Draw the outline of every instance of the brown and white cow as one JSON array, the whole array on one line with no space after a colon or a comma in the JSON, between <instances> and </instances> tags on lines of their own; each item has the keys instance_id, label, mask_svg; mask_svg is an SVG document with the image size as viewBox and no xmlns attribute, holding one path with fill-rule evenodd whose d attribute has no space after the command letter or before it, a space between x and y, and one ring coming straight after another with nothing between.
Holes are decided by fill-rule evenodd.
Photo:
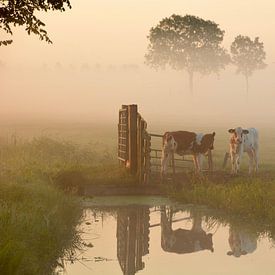
<instances>
[{"instance_id":1,"label":"brown and white cow","mask_svg":"<svg viewBox=\"0 0 275 275\"><path fill-rule=\"evenodd\" d=\"M193 157L196 172L200 172L202 167L202 156L206 154L209 150L213 150L215 132L209 134L205 134L186 131L175 131L171 132L166 132L163 137L163 142L161 164L161 172L162 178L166 174L168 165L173 153L178 154L182 156L187 155L192 155Z\"/></svg>"},{"instance_id":2,"label":"brown and white cow","mask_svg":"<svg viewBox=\"0 0 275 275\"><path fill-rule=\"evenodd\" d=\"M258 130L254 128L243 129L242 127L238 127L233 129L229 129L228 131L231 135L230 137L230 141L229 145L232 169L232 174L237 174L240 169L240 163L243 153L246 152L249 157L249 175L252 171L254 166L255 173L258 171L259 145L259 137Z\"/></svg>"}]
</instances>

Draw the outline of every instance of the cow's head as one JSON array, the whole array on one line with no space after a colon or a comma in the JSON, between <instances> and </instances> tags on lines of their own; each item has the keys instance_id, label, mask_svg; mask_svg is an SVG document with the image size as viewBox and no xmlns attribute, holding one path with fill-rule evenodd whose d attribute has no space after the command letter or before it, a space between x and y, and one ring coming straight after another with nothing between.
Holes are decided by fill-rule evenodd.
<instances>
[{"instance_id":1,"label":"cow's head","mask_svg":"<svg viewBox=\"0 0 275 275\"><path fill-rule=\"evenodd\" d=\"M161 176L163 177L166 173L169 162L170 156L171 158L171 153L175 151L177 145L174 138L172 134L168 132L166 132L163 137L162 155L161 160Z\"/></svg>"},{"instance_id":2,"label":"cow's head","mask_svg":"<svg viewBox=\"0 0 275 275\"><path fill-rule=\"evenodd\" d=\"M231 142L232 142L239 145L240 144L242 144L244 136L244 135L249 133L249 131L245 129L244 129L241 127L236 127L238 128L230 129L228 131L231 135Z\"/></svg>"},{"instance_id":3,"label":"cow's head","mask_svg":"<svg viewBox=\"0 0 275 275\"><path fill-rule=\"evenodd\" d=\"M169 153L170 153L175 150L176 144L175 139L174 141L173 135L168 132L166 132L163 137L163 152L165 157L168 157Z\"/></svg>"}]
</instances>

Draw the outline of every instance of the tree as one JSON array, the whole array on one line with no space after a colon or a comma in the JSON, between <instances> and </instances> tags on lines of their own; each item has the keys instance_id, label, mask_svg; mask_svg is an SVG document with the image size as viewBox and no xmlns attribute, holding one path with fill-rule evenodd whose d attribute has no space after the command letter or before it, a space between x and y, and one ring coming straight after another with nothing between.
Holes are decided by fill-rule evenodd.
<instances>
[{"instance_id":1,"label":"tree","mask_svg":"<svg viewBox=\"0 0 275 275\"><path fill-rule=\"evenodd\" d=\"M263 69L267 66L264 62L266 55L264 50L264 46L262 42L260 42L258 37L255 38L254 41L247 36L238 35L235 39L231 45L232 62L236 65L237 69L236 73L245 75L246 85L246 91L248 95L248 78L252 75L255 70Z\"/></svg>"},{"instance_id":2,"label":"tree","mask_svg":"<svg viewBox=\"0 0 275 275\"><path fill-rule=\"evenodd\" d=\"M46 12L50 10L54 11L57 10L61 11L65 11L65 5L71 9L70 0L0 0L0 28L8 34L12 35L12 26L24 26L28 34L32 33L39 36L40 39L52 44L52 42L48 36L46 30L44 29L45 25L42 21L35 16L35 12L42 11ZM0 46L5 45L11 44L13 40L9 39L9 40L0 41Z\"/></svg>"},{"instance_id":3,"label":"tree","mask_svg":"<svg viewBox=\"0 0 275 275\"><path fill-rule=\"evenodd\" d=\"M148 38L149 40L148 52L145 56L145 63L156 68L162 67L163 69L167 65L176 70L184 70L188 72L189 76L189 84L190 92L193 93L193 79L194 73L199 73L203 75L213 73L217 73L227 65L230 61L230 56L221 45L224 35L224 31L221 30L215 22L207 20L207 21L198 17L190 15L181 16L175 14L167 18L165 18L160 21L156 27L151 28Z\"/></svg>"}]
</instances>

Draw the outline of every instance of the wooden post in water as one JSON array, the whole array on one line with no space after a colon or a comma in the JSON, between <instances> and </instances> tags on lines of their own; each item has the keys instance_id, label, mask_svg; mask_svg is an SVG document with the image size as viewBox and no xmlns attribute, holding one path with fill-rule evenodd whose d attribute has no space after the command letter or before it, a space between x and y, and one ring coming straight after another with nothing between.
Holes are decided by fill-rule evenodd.
<instances>
[{"instance_id":1,"label":"wooden post in water","mask_svg":"<svg viewBox=\"0 0 275 275\"><path fill-rule=\"evenodd\" d=\"M136 175L137 171L137 113L137 105L128 105L128 124L129 142L129 146L128 144L129 152L129 166L130 172L132 175Z\"/></svg>"}]
</instances>

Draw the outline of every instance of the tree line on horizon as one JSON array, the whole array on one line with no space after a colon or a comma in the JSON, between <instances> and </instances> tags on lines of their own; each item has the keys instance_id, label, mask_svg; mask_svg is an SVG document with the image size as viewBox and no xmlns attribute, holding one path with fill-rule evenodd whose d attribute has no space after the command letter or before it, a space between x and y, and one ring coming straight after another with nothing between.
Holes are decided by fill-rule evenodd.
<instances>
[{"instance_id":1,"label":"tree line on horizon","mask_svg":"<svg viewBox=\"0 0 275 275\"><path fill-rule=\"evenodd\" d=\"M145 63L155 68L165 68L167 65L173 69L187 72L189 76L189 90L193 94L194 87L194 74L206 75L213 73L217 74L229 64L235 65L237 69L235 73L242 74L245 78L247 95L248 93L249 79L256 70L264 69L267 66L264 61L266 57L263 42L260 42L259 37L252 39L248 36L238 35L232 43L230 49L230 54L222 45L225 31L220 29L219 25L213 21L207 20L191 15L182 16L174 14L169 17L162 19L156 26L151 28L148 37L149 40L148 51L145 57ZM12 35L12 27L21 26L25 26L25 30L30 34L35 34L42 40L52 43L45 29L45 25L40 19L35 16L35 11L65 11L65 8L71 8L70 0L42 0L38 2L35 0L26 1L0 0L0 28L8 34ZM13 42L9 39L7 40L0 40L0 46L7 46Z\"/></svg>"},{"instance_id":2,"label":"tree line on horizon","mask_svg":"<svg viewBox=\"0 0 275 275\"><path fill-rule=\"evenodd\" d=\"M254 40L247 36L241 35L236 36L230 47L230 54L222 45L225 31L220 29L218 24L212 21L203 19L192 15L187 15L183 16L174 14L169 17L162 19L156 26L151 28L148 37L149 42L148 51L145 56L145 63L150 66L156 69L168 66L175 70L187 72L189 77L189 89L192 95L193 91L194 74L198 73L202 75L207 75L213 73L219 74L227 65L232 64L236 66L236 73L241 74L245 77L247 95L249 87L249 79L256 70L263 69L267 66L264 61L266 57L263 41L261 43L258 36Z\"/></svg>"}]
</instances>

